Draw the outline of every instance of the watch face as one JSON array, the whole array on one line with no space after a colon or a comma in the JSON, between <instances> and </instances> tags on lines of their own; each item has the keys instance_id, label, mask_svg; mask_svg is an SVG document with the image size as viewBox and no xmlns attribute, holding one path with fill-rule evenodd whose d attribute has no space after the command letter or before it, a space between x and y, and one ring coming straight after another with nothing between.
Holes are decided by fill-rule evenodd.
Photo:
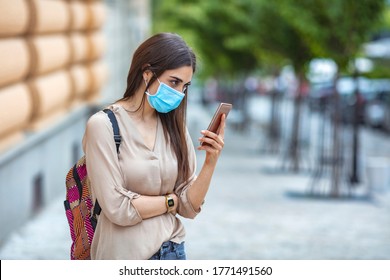
<instances>
[{"instance_id":1,"label":"watch face","mask_svg":"<svg viewBox=\"0 0 390 280\"><path fill-rule=\"evenodd\" d=\"M168 206L170 207L174 206L174 200L171 198L169 198L167 202L168 202Z\"/></svg>"}]
</instances>

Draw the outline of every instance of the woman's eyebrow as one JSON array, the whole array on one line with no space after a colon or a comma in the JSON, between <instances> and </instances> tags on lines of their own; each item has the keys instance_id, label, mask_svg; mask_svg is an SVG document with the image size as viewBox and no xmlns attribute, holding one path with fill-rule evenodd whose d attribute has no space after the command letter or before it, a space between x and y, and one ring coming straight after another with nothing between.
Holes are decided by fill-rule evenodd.
<instances>
[{"instance_id":1,"label":"woman's eyebrow","mask_svg":"<svg viewBox=\"0 0 390 280\"><path fill-rule=\"evenodd\" d=\"M183 82L183 80L175 76L168 76L175 79L179 81L179 82Z\"/></svg>"},{"instance_id":2,"label":"woman's eyebrow","mask_svg":"<svg viewBox=\"0 0 390 280\"><path fill-rule=\"evenodd\" d=\"M182 83L183 81L183 80L175 76L170 75L169 77L173 78L177 80ZM186 85L191 85L191 81L190 80L187 84L186 82Z\"/></svg>"}]
</instances>

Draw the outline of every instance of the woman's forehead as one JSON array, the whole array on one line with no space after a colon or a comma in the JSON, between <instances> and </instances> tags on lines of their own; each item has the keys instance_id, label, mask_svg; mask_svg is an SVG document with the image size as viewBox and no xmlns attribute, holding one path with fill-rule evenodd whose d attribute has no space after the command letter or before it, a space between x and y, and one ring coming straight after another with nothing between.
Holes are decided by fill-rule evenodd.
<instances>
[{"instance_id":1,"label":"woman's forehead","mask_svg":"<svg viewBox=\"0 0 390 280\"><path fill-rule=\"evenodd\" d=\"M184 66L174 69L170 69L163 72L162 76L167 77L173 77L178 78L184 82L186 83L191 81L193 73L192 67L190 66Z\"/></svg>"}]
</instances>

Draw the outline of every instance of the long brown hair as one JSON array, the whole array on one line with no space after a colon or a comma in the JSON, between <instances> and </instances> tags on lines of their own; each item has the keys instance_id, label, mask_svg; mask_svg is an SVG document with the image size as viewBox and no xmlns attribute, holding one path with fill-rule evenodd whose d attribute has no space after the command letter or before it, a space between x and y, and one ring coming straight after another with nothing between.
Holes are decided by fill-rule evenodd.
<instances>
[{"instance_id":1,"label":"long brown hair","mask_svg":"<svg viewBox=\"0 0 390 280\"><path fill-rule=\"evenodd\" d=\"M183 66L191 66L194 74L196 69L196 56L192 50L179 35L171 33L159 33L149 38L140 45L134 53L127 79L127 88L121 100L128 100L134 95L139 87L144 83L143 76L144 71L149 70L154 74L146 87L146 89L165 71L179 68ZM186 120L187 98L187 89L184 98L178 108L167 113L158 113L162 123L164 132L165 139L169 142L176 155L178 163L178 175L176 183L182 183L189 179L189 171L188 148L186 138ZM138 110L142 108L145 101L145 95L144 95L140 106Z\"/></svg>"}]
</instances>

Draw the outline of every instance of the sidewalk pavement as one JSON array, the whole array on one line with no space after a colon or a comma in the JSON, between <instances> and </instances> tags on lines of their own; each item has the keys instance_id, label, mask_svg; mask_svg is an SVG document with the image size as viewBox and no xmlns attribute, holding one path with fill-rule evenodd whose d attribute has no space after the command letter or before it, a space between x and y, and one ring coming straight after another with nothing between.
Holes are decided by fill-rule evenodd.
<instances>
[{"instance_id":1,"label":"sidewalk pavement","mask_svg":"<svg viewBox=\"0 0 390 280\"><path fill-rule=\"evenodd\" d=\"M228 126L225 135L225 147L218 164L202 211L195 220L182 219L187 231L186 245L187 257L191 259L289 259L305 260L314 259L390 259L390 191L373 194L370 198L353 197L336 199L326 198L313 198L306 195L311 176L308 172L292 173L278 169L280 165L280 157L259 152L264 140L256 129L245 133L241 133ZM59 197L47 206L40 214L11 236L0 250L0 259L69 259L70 235L63 208L63 197ZM203 126L210 116L205 116L196 122L191 117L193 130L197 132L197 126ZM198 152L198 161L199 171L204 158L203 154ZM189 112L197 117L201 110Z\"/></svg>"}]
</instances>

